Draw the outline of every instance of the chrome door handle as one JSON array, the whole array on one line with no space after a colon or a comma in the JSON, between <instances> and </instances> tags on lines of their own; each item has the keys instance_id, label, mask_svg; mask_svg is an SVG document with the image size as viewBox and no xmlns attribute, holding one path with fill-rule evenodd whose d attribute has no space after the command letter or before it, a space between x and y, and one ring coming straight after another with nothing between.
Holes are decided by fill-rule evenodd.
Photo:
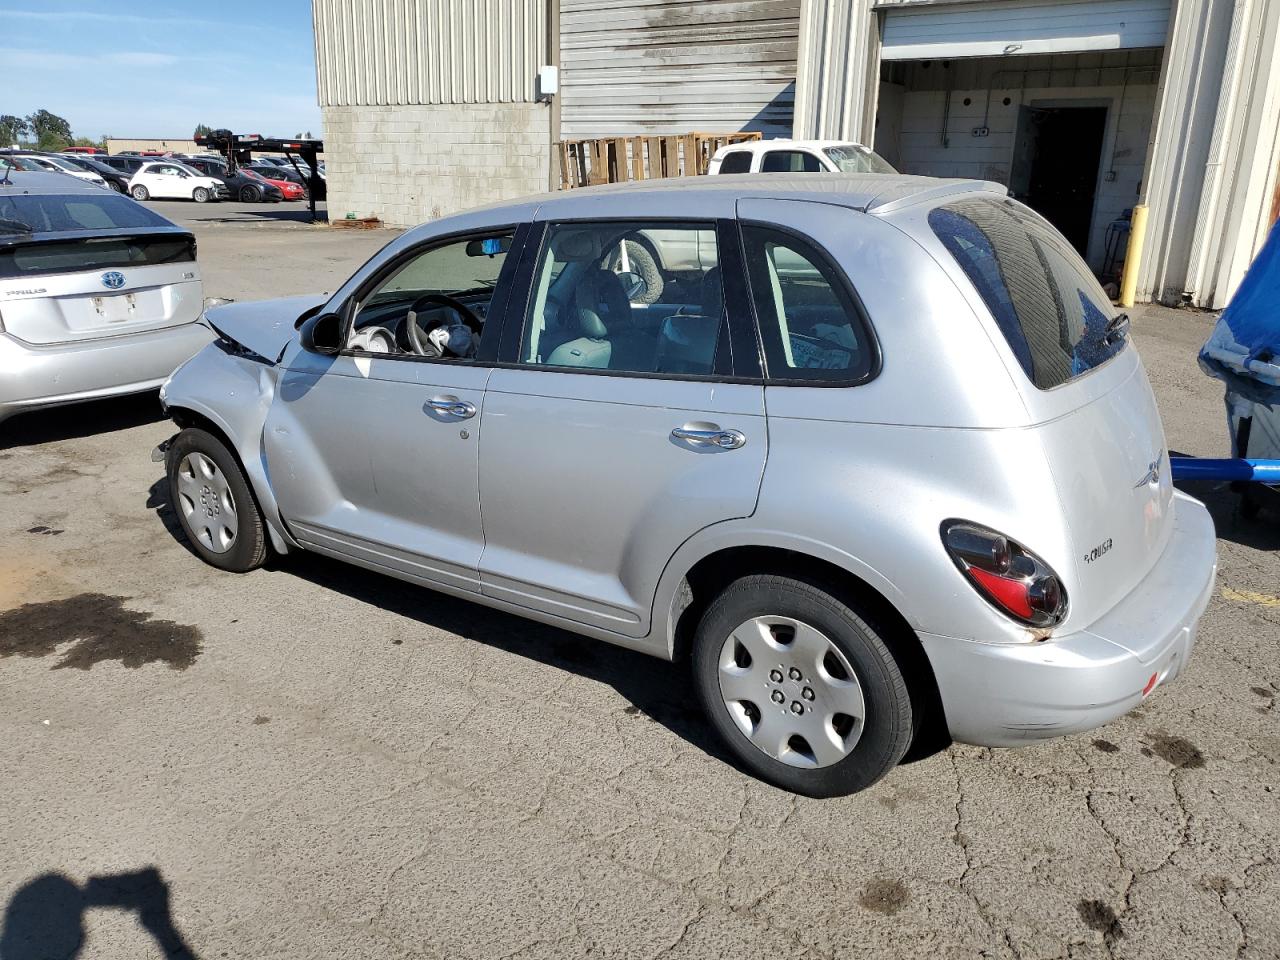
<instances>
[{"instance_id":1,"label":"chrome door handle","mask_svg":"<svg viewBox=\"0 0 1280 960\"><path fill-rule=\"evenodd\" d=\"M714 426L704 428L687 425L671 430L671 437L676 440L684 441L701 446L713 446L723 449L737 449L745 445L746 437L742 432L735 429L722 430Z\"/></svg>"},{"instance_id":2,"label":"chrome door handle","mask_svg":"<svg viewBox=\"0 0 1280 960\"><path fill-rule=\"evenodd\" d=\"M434 396L426 402L426 406L435 412L451 416L460 419L467 419L473 417L476 413L476 408L471 402L461 400L453 395Z\"/></svg>"}]
</instances>

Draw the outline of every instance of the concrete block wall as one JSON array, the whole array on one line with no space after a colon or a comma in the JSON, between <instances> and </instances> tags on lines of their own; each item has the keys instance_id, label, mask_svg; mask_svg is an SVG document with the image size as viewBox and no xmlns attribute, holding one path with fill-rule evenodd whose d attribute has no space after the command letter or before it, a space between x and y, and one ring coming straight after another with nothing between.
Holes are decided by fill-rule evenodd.
<instances>
[{"instance_id":1,"label":"concrete block wall","mask_svg":"<svg viewBox=\"0 0 1280 960\"><path fill-rule=\"evenodd\" d=\"M377 106L333 106L323 107L329 220L344 219L349 212L358 217L376 216L389 226L408 227L480 205L547 191L550 159L548 107L535 103L493 103Z\"/></svg>"}]
</instances>

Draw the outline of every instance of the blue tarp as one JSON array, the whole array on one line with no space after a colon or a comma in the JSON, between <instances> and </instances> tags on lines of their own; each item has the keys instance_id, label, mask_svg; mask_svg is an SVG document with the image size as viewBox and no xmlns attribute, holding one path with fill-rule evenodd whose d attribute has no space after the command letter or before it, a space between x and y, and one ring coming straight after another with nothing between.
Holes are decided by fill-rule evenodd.
<instances>
[{"instance_id":1,"label":"blue tarp","mask_svg":"<svg viewBox=\"0 0 1280 960\"><path fill-rule=\"evenodd\" d=\"M1232 395L1270 407L1280 402L1280 221L1273 228L1199 355L1200 365L1205 372L1226 382L1229 403Z\"/></svg>"}]
</instances>

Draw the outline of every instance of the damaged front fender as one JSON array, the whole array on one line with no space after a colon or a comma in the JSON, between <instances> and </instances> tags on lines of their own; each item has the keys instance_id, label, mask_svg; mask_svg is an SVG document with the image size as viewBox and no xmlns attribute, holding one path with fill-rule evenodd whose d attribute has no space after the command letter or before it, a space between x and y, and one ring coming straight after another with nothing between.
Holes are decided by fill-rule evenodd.
<instances>
[{"instance_id":1,"label":"damaged front fender","mask_svg":"<svg viewBox=\"0 0 1280 960\"><path fill-rule=\"evenodd\" d=\"M229 353L246 357L261 363L277 364L285 349L294 337L298 321L327 302L327 295L306 295L268 300L226 304L206 310L203 320L212 329Z\"/></svg>"}]
</instances>

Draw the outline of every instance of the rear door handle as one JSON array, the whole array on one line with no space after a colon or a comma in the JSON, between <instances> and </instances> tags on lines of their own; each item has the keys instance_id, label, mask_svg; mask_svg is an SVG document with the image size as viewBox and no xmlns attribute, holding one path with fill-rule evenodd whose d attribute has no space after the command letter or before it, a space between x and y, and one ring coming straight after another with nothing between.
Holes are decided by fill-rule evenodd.
<instances>
[{"instance_id":1,"label":"rear door handle","mask_svg":"<svg viewBox=\"0 0 1280 960\"><path fill-rule=\"evenodd\" d=\"M688 424L671 430L671 438L700 446L712 446L724 449L737 449L745 445L746 437L742 432L735 429L723 430L713 424Z\"/></svg>"},{"instance_id":2,"label":"rear door handle","mask_svg":"<svg viewBox=\"0 0 1280 960\"><path fill-rule=\"evenodd\" d=\"M442 395L433 397L427 401L426 406L435 412L461 419L468 419L476 415L476 407L470 402L461 400L457 397L452 395Z\"/></svg>"}]
</instances>

